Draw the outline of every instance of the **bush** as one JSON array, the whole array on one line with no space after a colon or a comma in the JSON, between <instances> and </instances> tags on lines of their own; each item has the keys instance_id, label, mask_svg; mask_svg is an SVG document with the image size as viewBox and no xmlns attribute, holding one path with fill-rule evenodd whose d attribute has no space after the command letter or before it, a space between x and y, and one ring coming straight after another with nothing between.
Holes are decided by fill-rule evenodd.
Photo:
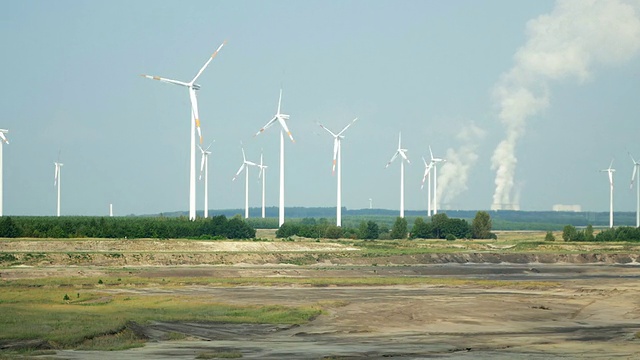
<instances>
[{"instance_id":1,"label":"bush","mask_svg":"<svg viewBox=\"0 0 640 360\"><path fill-rule=\"evenodd\" d=\"M456 240L456 236L452 234L447 234L445 238L446 240L451 241L452 241Z\"/></svg>"},{"instance_id":2,"label":"bush","mask_svg":"<svg viewBox=\"0 0 640 360\"><path fill-rule=\"evenodd\" d=\"M553 233L554 232L548 231L545 236L545 241L555 241L556 239Z\"/></svg>"},{"instance_id":3,"label":"bush","mask_svg":"<svg viewBox=\"0 0 640 360\"><path fill-rule=\"evenodd\" d=\"M393 239L404 239L407 237L408 229L407 221L405 218L401 217L397 217L395 222L391 231L390 237Z\"/></svg>"}]
</instances>

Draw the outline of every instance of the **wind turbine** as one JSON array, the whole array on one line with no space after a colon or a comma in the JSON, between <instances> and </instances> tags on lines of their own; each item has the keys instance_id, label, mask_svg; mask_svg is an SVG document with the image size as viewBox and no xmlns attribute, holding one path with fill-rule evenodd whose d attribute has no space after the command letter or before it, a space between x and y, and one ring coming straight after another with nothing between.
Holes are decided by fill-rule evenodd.
<instances>
[{"instance_id":1,"label":"wind turbine","mask_svg":"<svg viewBox=\"0 0 640 360\"><path fill-rule=\"evenodd\" d=\"M431 163L434 171L433 184L434 182L433 201L433 215L437 214L437 167L438 163L447 161L441 158L436 158L434 157L430 146L429 147L431 159Z\"/></svg>"},{"instance_id":2,"label":"wind turbine","mask_svg":"<svg viewBox=\"0 0 640 360\"><path fill-rule=\"evenodd\" d=\"M189 82L178 81L157 76L141 75L142 76L151 79L171 84L183 86L188 88L191 105L191 132L190 159L189 204L189 220L195 220L196 216L196 211L195 168L195 131L197 130L199 136L200 144L202 144L202 139L196 94L196 90L200 90L200 85L195 83L195 82L226 43L226 39L211 56L198 72L194 78Z\"/></svg>"},{"instance_id":3,"label":"wind turbine","mask_svg":"<svg viewBox=\"0 0 640 360\"><path fill-rule=\"evenodd\" d=\"M57 216L60 217L60 211L61 191L60 193L61 185L61 168L63 164L59 162L59 158L58 161L54 162L55 167L54 180L54 186L58 185L57 186Z\"/></svg>"},{"instance_id":4,"label":"wind turbine","mask_svg":"<svg viewBox=\"0 0 640 360\"><path fill-rule=\"evenodd\" d=\"M613 191L614 187L613 178L613 172L615 172L615 169L612 169L613 159L612 160L608 169L600 170L602 172L607 172L609 177L610 189L610 222L609 227L613 229Z\"/></svg>"},{"instance_id":5,"label":"wind turbine","mask_svg":"<svg viewBox=\"0 0 640 360\"><path fill-rule=\"evenodd\" d=\"M341 227L341 159L341 142L344 137L342 134L354 123L359 119L355 118L352 122L345 126L341 131L336 134L324 126L322 124L318 123L319 126L325 130L334 137L333 164L332 169L332 173L335 173L336 167L336 163L338 168L337 175L337 203L336 218L337 216L336 225Z\"/></svg>"},{"instance_id":6,"label":"wind turbine","mask_svg":"<svg viewBox=\"0 0 640 360\"><path fill-rule=\"evenodd\" d=\"M409 164L411 164L406 155L407 149L403 149L401 145L401 132L399 138L398 148L390 160L385 167L386 169L397 157L399 154L402 158L400 168L401 172L400 183L400 217L404 218L404 160Z\"/></svg>"},{"instance_id":7,"label":"wind turbine","mask_svg":"<svg viewBox=\"0 0 640 360\"><path fill-rule=\"evenodd\" d=\"M282 90L281 88L279 98L277 112L272 119L255 134L254 137L265 131L266 129L270 127L277 121L281 125L280 140L280 181L279 186L280 190L279 201L279 227L284 223L284 214L285 210L284 205L284 133L286 132L293 143L296 143L291 134L285 121L289 119L289 115L281 113L281 106Z\"/></svg>"},{"instance_id":8,"label":"wind turbine","mask_svg":"<svg viewBox=\"0 0 640 360\"><path fill-rule=\"evenodd\" d=\"M241 144L242 155L243 157L243 162L239 169L231 181L235 181L236 177L245 169L245 179L246 177L245 186L245 218L249 218L249 207L248 203L249 193L249 166L258 166L253 162L249 161L246 159L244 150Z\"/></svg>"},{"instance_id":9,"label":"wind turbine","mask_svg":"<svg viewBox=\"0 0 640 360\"><path fill-rule=\"evenodd\" d=\"M3 143L9 144L9 142L6 136L8 132L8 130L4 129L0 129L0 217L3 216L3 154L2 150L3 146Z\"/></svg>"},{"instance_id":10,"label":"wind turbine","mask_svg":"<svg viewBox=\"0 0 640 360\"><path fill-rule=\"evenodd\" d=\"M422 160L425 166L425 170L422 181L421 188L422 190L425 182L428 178L428 209L427 216L431 216L431 204L432 206L431 197L431 172L430 172L434 164L435 163L431 162L427 163L423 156Z\"/></svg>"},{"instance_id":11,"label":"wind turbine","mask_svg":"<svg viewBox=\"0 0 640 360\"><path fill-rule=\"evenodd\" d=\"M637 188L637 199L636 220L636 227L640 227L640 174L637 178L637 183L638 181ZM640 166L640 162L636 161L630 153L629 154L630 156L634 165L634 168L631 180L631 185L630 183L631 190L633 187L633 183L636 178L636 175L638 175L638 170Z\"/></svg>"},{"instance_id":12,"label":"wind turbine","mask_svg":"<svg viewBox=\"0 0 640 360\"><path fill-rule=\"evenodd\" d=\"M257 166L260 168L258 179L262 178L262 214L261 212L262 218L265 218L265 186L266 170L268 166L264 165L263 162L263 155L261 151L260 162L261 163Z\"/></svg>"},{"instance_id":13,"label":"wind turbine","mask_svg":"<svg viewBox=\"0 0 640 360\"><path fill-rule=\"evenodd\" d=\"M204 218L208 218L208 156L212 153L208 149L212 146L213 142L204 150L199 144L198 146L201 152L201 166L199 179L202 180L202 176L203 170L205 175L204 178Z\"/></svg>"}]
</instances>

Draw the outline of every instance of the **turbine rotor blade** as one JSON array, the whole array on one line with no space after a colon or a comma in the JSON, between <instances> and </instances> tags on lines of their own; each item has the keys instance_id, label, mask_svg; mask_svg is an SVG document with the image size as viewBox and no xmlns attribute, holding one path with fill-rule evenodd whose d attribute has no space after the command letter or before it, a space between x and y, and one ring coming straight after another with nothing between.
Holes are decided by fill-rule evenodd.
<instances>
[{"instance_id":1,"label":"turbine rotor blade","mask_svg":"<svg viewBox=\"0 0 640 360\"><path fill-rule=\"evenodd\" d=\"M354 120L353 120L340 131L337 135L339 136L343 134L346 130L358 120L357 116Z\"/></svg>"},{"instance_id":2,"label":"turbine rotor blade","mask_svg":"<svg viewBox=\"0 0 640 360\"><path fill-rule=\"evenodd\" d=\"M149 79L156 80L163 82L182 86L189 87L191 86L187 83L180 81L164 78L157 76L153 76L142 74L141 76Z\"/></svg>"},{"instance_id":3,"label":"turbine rotor blade","mask_svg":"<svg viewBox=\"0 0 640 360\"><path fill-rule=\"evenodd\" d=\"M387 168L396 158L399 152L400 151L396 151L388 163L386 164L385 168Z\"/></svg>"},{"instance_id":4,"label":"turbine rotor blade","mask_svg":"<svg viewBox=\"0 0 640 360\"><path fill-rule=\"evenodd\" d=\"M266 129L270 127L275 123L278 118L276 115L273 119L272 119L257 132L254 136L254 137L265 131Z\"/></svg>"},{"instance_id":5,"label":"turbine rotor blade","mask_svg":"<svg viewBox=\"0 0 640 360\"><path fill-rule=\"evenodd\" d=\"M277 113L277 115L280 115L281 104L282 92L282 88L280 88L278 104Z\"/></svg>"},{"instance_id":6,"label":"turbine rotor blade","mask_svg":"<svg viewBox=\"0 0 640 360\"><path fill-rule=\"evenodd\" d=\"M212 60L213 60L224 45L226 44L227 40L224 40L224 41L216 50L213 54L199 71L196 75L191 82L191 84L195 83L195 82L198 78L203 72L207 67Z\"/></svg>"},{"instance_id":7,"label":"turbine rotor blade","mask_svg":"<svg viewBox=\"0 0 640 360\"><path fill-rule=\"evenodd\" d=\"M0 139L6 143L7 144L9 144L9 142L6 137L4 133L5 132L0 132Z\"/></svg>"},{"instance_id":8,"label":"turbine rotor blade","mask_svg":"<svg viewBox=\"0 0 640 360\"><path fill-rule=\"evenodd\" d=\"M317 122L318 125L323 129L330 133L333 137L337 137L339 135L334 134L331 130L322 125L321 123Z\"/></svg>"},{"instance_id":9,"label":"turbine rotor blade","mask_svg":"<svg viewBox=\"0 0 640 360\"><path fill-rule=\"evenodd\" d=\"M295 143L295 141L287 125L285 120L281 117L283 116L277 116L277 118L280 124L284 130L291 140L291 141Z\"/></svg>"},{"instance_id":10,"label":"turbine rotor blade","mask_svg":"<svg viewBox=\"0 0 640 360\"><path fill-rule=\"evenodd\" d=\"M337 159L337 155L340 145L340 141L338 137L335 137L334 140L333 162L332 169L332 174L335 173L336 163Z\"/></svg>"},{"instance_id":11,"label":"turbine rotor blade","mask_svg":"<svg viewBox=\"0 0 640 360\"><path fill-rule=\"evenodd\" d=\"M239 174L243 171L245 167L245 163L243 161L243 164L242 164L237 172L233 178L232 181L236 181L235 180Z\"/></svg>"},{"instance_id":12,"label":"turbine rotor blade","mask_svg":"<svg viewBox=\"0 0 640 360\"><path fill-rule=\"evenodd\" d=\"M630 189L633 189L634 181L637 173L638 165L636 164L634 164L634 169L632 175L630 187Z\"/></svg>"},{"instance_id":13,"label":"turbine rotor blade","mask_svg":"<svg viewBox=\"0 0 640 360\"><path fill-rule=\"evenodd\" d=\"M199 143L202 144L203 140L201 132L199 115L198 112L197 98L196 95L195 90L191 88L189 88L189 92L192 108L192 113L193 119L195 122L196 129L198 133L199 139Z\"/></svg>"}]
</instances>

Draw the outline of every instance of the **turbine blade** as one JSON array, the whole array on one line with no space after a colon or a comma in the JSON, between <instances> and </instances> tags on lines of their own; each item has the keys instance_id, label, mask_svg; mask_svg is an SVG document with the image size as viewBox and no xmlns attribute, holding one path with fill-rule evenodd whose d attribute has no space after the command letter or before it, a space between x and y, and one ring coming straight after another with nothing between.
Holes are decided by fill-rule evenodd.
<instances>
[{"instance_id":1,"label":"turbine blade","mask_svg":"<svg viewBox=\"0 0 640 360\"><path fill-rule=\"evenodd\" d=\"M164 78L158 76L154 76L146 75L142 74L141 76L149 79L156 80L163 82L172 84L177 85L189 87L191 86L187 83L180 81Z\"/></svg>"},{"instance_id":2,"label":"turbine blade","mask_svg":"<svg viewBox=\"0 0 640 360\"><path fill-rule=\"evenodd\" d=\"M411 164L410 163L410 162L407 156L406 155L406 150L404 149L400 149L399 152L403 159L407 161L407 163Z\"/></svg>"},{"instance_id":3,"label":"turbine blade","mask_svg":"<svg viewBox=\"0 0 640 360\"><path fill-rule=\"evenodd\" d=\"M213 54L199 71L196 75L191 82L193 84L203 72L207 67L209 64L216 56L221 49L226 43L227 41L225 40L216 50Z\"/></svg>"},{"instance_id":4,"label":"turbine blade","mask_svg":"<svg viewBox=\"0 0 640 360\"><path fill-rule=\"evenodd\" d=\"M399 152L400 151L396 151L390 160L386 165L385 168L389 166L396 158Z\"/></svg>"},{"instance_id":5,"label":"turbine blade","mask_svg":"<svg viewBox=\"0 0 640 360\"><path fill-rule=\"evenodd\" d=\"M289 130L285 120L284 120L282 116L278 115L280 116L277 116L279 122L281 126L284 130L291 140L291 141L295 143L295 141L290 131Z\"/></svg>"},{"instance_id":6,"label":"turbine blade","mask_svg":"<svg viewBox=\"0 0 640 360\"><path fill-rule=\"evenodd\" d=\"M434 159L432 151L431 146L429 146L430 156L432 161L434 161Z\"/></svg>"},{"instance_id":7,"label":"turbine blade","mask_svg":"<svg viewBox=\"0 0 640 360\"><path fill-rule=\"evenodd\" d=\"M335 134L330 130L321 124L322 123L317 122L318 125L323 129L330 133L333 137L337 137L338 135Z\"/></svg>"},{"instance_id":8,"label":"turbine blade","mask_svg":"<svg viewBox=\"0 0 640 360\"><path fill-rule=\"evenodd\" d=\"M203 140L201 132L199 115L198 111L198 107L196 93L194 89L190 88L189 87L189 92L192 108L192 113L193 119L195 122L196 129L198 133L199 139L199 143L202 144Z\"/></svg>"},{"instance_id":9,"label":"turbine blade","mask_svg":"<svg viewBox=\"0 0 640 360\"><path fill-rule=\"evenodd\" d=\"M630 152L628 152L629 155L633 163L635 164L637 163L634 158Z\"/></svg>"},{"instance_id":10,"label":"turbine blade","mask_svg":"<svg viewBox=\"0 0 640 360\"><path fill-rule=\"evenodd\" d=\"M206 156L207 156L206 152L203 152L201 158L201 165L199 179L200 180L202 179L202 175L204 170L205 160L206 162Z\"/></svg>"},{"instance_id":11,"label":"turbine blade","mask_svg":"<svg viewBox=\"0 0 640 360\"><path fill-rule=\"evenodd\" d=\"M0 139L3 141L7 144L9 144L9 142L6 137L4 133L2 132L0 132Z\"/></svg>"},{"instance_id":12,"label":"turbine blade","mask_svg":"<svg viewBox=\"0 0 640 360\"><path fill-rule=\"evenodd\" d=\"M266 129L270 127L278 120L277 116L272 119L264 126L254 135L254 137L265 131Z\"/></svg>"},{"instance_id":13,"label":"turbine blade","mask_svg":"<svg viewBox=\"0 0 640 360\"><path fill-rule=\"evenodd\" d=\"M280 115L281 104L282 92L282 88L280 88L279 99L278 103L277 114L275 115Z\"/></svg>"},{"instance_id":14,"label":"turbine blade","mask_svg":"<svg viewBox=\"0 0 640 360\"><path fill-rule=\"evenodd\" d=\"M398 150L402 149L401 148L401 131L399 134L399 139Z\"/></svg>"},{"instance_id":15,"label":"turbine blade","mask_svg":"<svg viewBox=\"0 0 640 360\"><path fill-rule=\"evenodd\" d=\"M236 181L235 180L240 173L242 172L245 167L245 163L243 161L243 164L242 164L237 172L233 178L232 181Z\"/></svg>"},{"instance_id":16,"label":"turbine blade","mask_svg":"<svg viewBox=\"0 0 640 360\"><path fill-rule=\"evenodd\" d=\"M58 174L59 167L57 163L54 163L55 167L54 174L54 186L58 185L57 184Z\"/></svg>"},{"instance_id":17,"label":"turbine blade","mask_svg":"<svg viewBox=\"0 0 640 360\"><path fill-rule=\"evenodd\" d=\"M334 140L333 162L332 169L332 174L336 173L335 172L337 158L337 154L340 146L340 141L338 137L335 137Z\"/></svg>"},{"instance_id":18,"label":"turbine blade","mask_svg":"<svg viewBox=\"0 0 640 360\"><path fill-rule=\"evenodd\" d=\"M358 120L357 116L356 118L342 129L338 134L338 136L342 135L346 130Z\"/></svg>"},{"instance_id":19,"label":"turbine blade","mask_svg":"<svg viewBox=\"0 0 640 360\"><path fill-rule=\"evenodd\" d=\"M634 164L634 169L632 175L630 187L630 189L633 189L634 181L637 173L638 165L636 164Z\"/></svg>"},{"instance_id":20,"label":"turbine blade","mask_svg":"<svg viewBox=\"0 0 640 360\"><path fill-rule=\"evenodd\" d=\"M421 185L421 189L423 189L425 181L430 172L431 168L431 165L427 165L425 169L424 175L423 176Z\"/></svg>"}]
</instances>

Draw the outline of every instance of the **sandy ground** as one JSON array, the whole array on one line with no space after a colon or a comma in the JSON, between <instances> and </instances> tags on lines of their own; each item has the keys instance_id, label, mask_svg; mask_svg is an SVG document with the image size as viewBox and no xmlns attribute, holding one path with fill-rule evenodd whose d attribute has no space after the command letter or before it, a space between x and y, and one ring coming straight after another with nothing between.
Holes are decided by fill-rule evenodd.
<instances>
[{"instance_id":1,"label":"sandy ground","mask_svg":"<svg viewBox=\"0 0 640 360\"><path fill-rule=\"evenodd\" d=\"M407 359L640 359L640 340L636 335L640 330L640 265L570 265L448 264L416 266L336 266L327 268L292 266L216 266L144 268L140 276L215 276L220 277L287 276L306 277L321 276L354 277L391 276L421 276L475 279L509 279L523 281L552 281L562 284L553 288L534 287L530 290L471 286L443 286L315 287L291 286L275 287L247 286L231 288L200 286L185 286L168 293L166 289L150 288L118 289L114 291L154 295L186 294L210 298L212 302L235 304L323 305L328 311L309 323L298 327L215 324L207 323L153 323L141 329L151 340L145 347L112 353L89 351L58 351L55 359L102 359L114 357L125 359L193 359L200 354L224 351L240 352L245 359L379 359L393 357ZM47 269L16 268L2 274L18 278L22 272L33 274ZM188 335L188 340L161 341L170 331ZM81 270L97 274L108 269L93 268ZM77 268L66 268L59 271L77 271Z\"/></svg>"}]
</instances>

